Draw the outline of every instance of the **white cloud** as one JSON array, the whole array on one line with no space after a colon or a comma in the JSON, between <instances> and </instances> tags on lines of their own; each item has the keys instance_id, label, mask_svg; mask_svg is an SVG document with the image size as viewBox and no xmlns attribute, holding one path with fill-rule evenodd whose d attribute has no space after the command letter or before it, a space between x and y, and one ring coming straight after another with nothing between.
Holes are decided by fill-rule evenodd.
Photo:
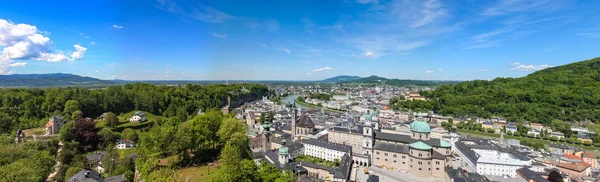
<instances>
[{"instance_id":1,"label":"white cloud","mask_svg":"<svg viewBox=\"0 0 600 182\"><path fill-rule=\"evenodd\" d=\"M436 0L427 0L423 5L423 7L419 13L420 13L420 18L417 18L410 26L413 28L420 27L431 23L438 19L438 18L443 16L447 14L447 11L443 8L442 7L441 3Z\"/></svg>"},{"instance_id":2,"label":"white cloud","mask_svg":"<svg viewBox=\"0 0 600 182\"><path fill-rule=\"evenodd\" d=\"M425 71L426 74L433 73L435 71L431 70L429 70Z\"/></svg>"},{"instance_id":3,"label":"white cloud","mask_svg":"<svg viewBox=\"0 0 600 182\"><path fill-rule=\"evenodd\" d=\"M436 69L439 71L443 71L445 69L441 68Z\"/></svg>"},{"instance_id":4,"label":"white cloud","mask_svg":"<svg viewBox=\"0 0 600 182\"><path fill-rule=\"evenodd\" d=\"M268 31L274 32L278 32L280 27L280 23L277 20L273 19L267 19L264 24L265 24L266 27Z\"/></svg>"},{"instance_id":5,"label":"white cloud","mask_svg":"<svg viewBox=\"0 0 600 182\"><path fill-rule=\"evenodd\" d=\"M11 67L23 67L27 65L27 62L16 62L9 65Z\"/></svg>"},{"instance_id":6,"label":"white cloud","mask_svg":"<svg viewBox=\"0 0 600 182\"><path fill-rule=\"evenodd\" d=\"M366 52L365 55L367 57L371 57L375 56L374 53L370 52Z\"/></svg>"},{"instance_id":7,"label":"white cloud","mask_svg":"<svg viewBox=\"0 0 600 182\"><path fill-rule=\"evenodd\" d=\"M97 43L93 42L90 42L91 45L95 45Z\"/></svg>"},{"instance_id":8,"label":"white cloud","mask_svg":"<svg viewBox=\"0 0 600 182\"><path fill-rule=\"evenodd\" d=\"M362 4L367 4L372 3L377 4L378 2L378 0L356 0L357 3Z\"/></svg>"},{"instance_id":9,"label":"white cloud","mask_svg":"<svg viewBox=\"0 0 600 182\"><path fill-rule=\"evenodd\" d=\"M93 71L96 73L97 73L100 71L98 70Z\"/></svg>"},{"instance_id":10,"label":"white cloud","mask_svg":"<svg viewBox=\"0 0 600 182\"><path fill-rule=\"evenodd\" d=\"M221 34L213 33L212 35L219 38L224 39L228 38L227 37L227 34Z\"/></svg>"},{"instance_id":11,"label":"white cloud","mask_svg":"<svg viewBox=\"0 0 600 182\"><path fill-rule=\"evenodd\" d=\"M499 3L484 10L481 14L485 16L495 16L513 13L524 12L531 12L538 11L545 12L554 11L559 9L565 7L565 4L569 3L569 0L500 0Z\"/></svg>"},{"instance_id":12,"label":"white cloud","mask_svg":"<svg viewBox=\"0 0 600 182\"><path fill-rule=\"evenodd\" d=\"M205 22L210 23L222 23L226 21L235 18L231 15L227 14L209 6L205 6L199 3L193 3L177 2L174 0L157 0L158 4L156 7L167 11L171 13L183 15L192 18Z\"/></svg>"},{"instance_id":13,"label":"white cloud","mask_svg":"<svg viewBox=\"0 0 600 182\"><path fill-rule=\"evenodd\" d=\"M535 65L531 64L527 65L523 64L519 64L512 68L511 69L511 70L516 71L536 71L552 67L553 66L547 65L549 64Z\"/></svg>"},{"instance_id":14,"label":"white cloud","mask_svg":"<svg viewBox=\"0 0 600 182\"><path fill-rule=\"evenodd\" d=\"M50 62L57 62L81 59L87 50L88 49L79 45L74 45L76 51L69 54L65 54L60 51L55 52L53 49L54 46L50 38L43 35L41 33L35 26L24 24L17 24L0 18L0 46L4 47L0 55L0 73L6 74L11 72L8 68L23 65L24 62L12 63L16 60L42 60Z\"/></svg>"},{"instance_id":15,"label":"white cloud","mask_svg":"<svg viewBox=\"0 0 600 182\"><path fill-rule=\"evenodd\" d=\"M124 27L121 25L117 25L116 24L112 25L113 28L120 29Z\"/></svg>"},{"instance_id":16,"label":"white cloud","mask_svg":"<svg viewBox=\"0 0 600 182\"><path fill-rule=\"evenodd\" d=\"M478 69L471 71L472 72L486 72L489 70L487 69Z\"/></svg>"},{"instance_id":17,"label":"white cloud","mask_svg":"<svg viewBox=\"0 0 600 182\"><path fill-rule=\"evenodd\" d=\"M333 68L326 66L327 67L319 68L315 69L310 72L307 73L307 75L309 75L313 73L320 72L324 71L333 70Z\"/></svg>"},{"instance_id":18,"label":"white cloud","mask_svg":"<svg viewBox=\"0 0 600 182\"><path fill-rule=\"evenodd\" d=\"M266 49L268 49L280 51L286 52L287 54L291 54L291 50L285 47L281 46L270 46L266 44L262 43L258 43L258 45Z\"/></svg>"}]
</instances>

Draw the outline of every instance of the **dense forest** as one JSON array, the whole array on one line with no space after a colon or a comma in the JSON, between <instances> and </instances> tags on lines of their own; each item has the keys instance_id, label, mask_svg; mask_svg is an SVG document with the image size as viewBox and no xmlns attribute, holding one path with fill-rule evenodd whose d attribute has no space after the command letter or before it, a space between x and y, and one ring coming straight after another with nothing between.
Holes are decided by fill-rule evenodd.
<instances>
[{"instance_id":1,"label":"dense forest","mask_svg":"<svg viewBox=\"0 0 600 182\"><path fill-rule=\"evenodd\" d=\"M246 136L246 125L234 118L232 114L225 115L219 109L230 98L232 103L258 99L270 93L266 86L255 84L212 85L207 86L189 85L182 87L159 86L138 83L121 86L113 86L103 89L63 88L33 89L0 89L2 110L0 118L1 129L0 140L0 181L44 181L49 174L54 171L55 159L59 164L51 181L64 181L83 169L96 165L85 156L102 151L108 155L100 159L104 169L103 177L119 175L123 174L129 181L133 181L135 168L139 169L140 178L150 181L175 181L173 174L180 169L218 160L221 166L215 177L220 181L238 181L242 180L261 181L285 181L291 178L291 173L281 173L271 165L256 166L252 160ZM62 115L69 120L60 130L60 136L39 141L29 140L21 143L14 144L14 131L18 128L38 128L44 125L50 115ZM118 118L116 113L127 113L133 110L141 110L161 116L144 123L129 123ZM136 142L138 147L128 150L115 150L115 143L122 138ZM93 120L106 111L106 116L100 120ZM196 116L198 109L205 110L204 114ZM62 145L62 150L57 152L59 141Z\"/></svg>"},{"instance_id":2,"label":"dense forest","mask_svg":"<svg viewBox=\"0 0 600 182\"><path fill-rule=\"evenodd\" d=\"M589 121L596 122L600 121L600 86L600 58L593 59L541 70L520 78L497 78L491 81L479 80L463 82L457 84L443 85L432 91L419 92L430 100L426 101L404 101L397 99L391 104L397 109L430 110L440 114L461 117L466 116L472 116L488 118L496 116L503 117L510 121L522 122L527 121L541 123L548 125L555 119L566 121Z\"/></svg>"},{"instance_id":3,"label":"dense forest","mask_svg":"<svg viewBox=\"0 0 600 182\"><path fill-rule=\"evenodd\" d=\"M103 89L67 88L29 89L20 88L0 89L0 134L9 133L19 128L43 127L49 116L56 114L61 114L70 119L74 111L79 110L87 117L95 118L106 112L112 112L117 114L129 112L133 110L140 110L168 117L177 117L182 121L186 121L187 117L194 114L200 109L206 110L219 107L226 104L228 96L234 102L238 100L246 100L252 98L259 98L269 92L266 86L255 84L211 85L206 86L194 85L188 85L180 87L161 86L139 83L120 86L113 86Z\"/></svg>"}]
</instances>

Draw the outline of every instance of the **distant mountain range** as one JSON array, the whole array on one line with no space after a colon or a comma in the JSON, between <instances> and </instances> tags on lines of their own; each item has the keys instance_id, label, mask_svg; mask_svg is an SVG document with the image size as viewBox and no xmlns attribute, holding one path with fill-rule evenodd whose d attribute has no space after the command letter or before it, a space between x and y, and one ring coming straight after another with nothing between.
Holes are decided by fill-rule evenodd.
<instances>
[{"instance_id":1,"label":"distant mountain range","mask_svg":"<svg viewBox=\"0 0 600 182\"><path fill-rule=\"evenodd\" d=\"M383 83L396 86L437 86L443 84L459 83L457 81L446 81L424 80L419 80L397 79L388 79L383 77L375 76L375 75L367 77L349 76L338 76L326 79L321 82L348 84L379 84Z\"/></svg>"},{"instance_id":2,"label":"distant mountain range","mask_svg":"<svg viewBox=\"0 0 600 182\"><path fill-rule=\"evenodd\" d=\"M174 85L197 84L215 84L226 83L227 81L223 80L147 80L139 81L117 80L105 80L89 77L63 73L52 73L50 74L24 74L0 75L0 87L65 87L69 86L78 87L105 87L111 85L119 85L137 82L141 82L159 85ZM379 84L384 81L387 84L398 86L435 86L448 83L457 83L452 81L435 81L413 80L407 80L391 79L375 76L365 77L342 75L319 81L271 81L249 80L244 81L240 80L234 81L229 81L231 83L243 82L254 83L260 83L269 85L288 84L303 84L326 83L353 84L361 84L365 85L374 84Z\"/></svg>"},{"instance_id":3,"label":"distant mountain range","mask_svg":"<svg viewBox=\"0 0 600 182\"><path fill-rule=\"evenodd\" d=\"M68 86L88 86L107 85L116 84L117 82L105 80L101 80L96 78L82 76L70 74L58 73L53 73L51 74L22 74L4 75L0 75L0 87L45 87Z\"/></svg>"},{"instance_id":4,"label":"distant mountain range","mask_svg":"<svg viewBox=\"0 0 600 182\"><path fill-rule=\"evenodd\" d=\"M326 79L321 82L331 83L335 83L349 81L351 81L362 78L358 76L354 76L340 75L342 76L338 76Z\"/></svg>"}]
</instances>

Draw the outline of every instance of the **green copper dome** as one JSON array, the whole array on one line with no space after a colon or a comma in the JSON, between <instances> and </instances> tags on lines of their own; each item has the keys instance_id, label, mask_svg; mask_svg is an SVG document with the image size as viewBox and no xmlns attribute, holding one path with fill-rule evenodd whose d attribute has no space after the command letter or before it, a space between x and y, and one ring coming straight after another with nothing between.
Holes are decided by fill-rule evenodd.
<instances>
[{"instance_id":1,"label":"green copper dome","mask_svg":"<svg viewBox=\"0 0 600 182\"><path fill-rule=\"evenodd\" d=\"M443 147L451 147L451 144L443 140L440 140L440 146Z\"/></svg>"},{"instance_id":2,"label":"green copper dome","mask_svg":"<svg viewBox=\"0 0 600 182\"><path fill-rule=\"evenodd\" d=\"M412 149L413 148L421 150L428 150L432 149L432 147L420 141L418 142L416 142L409 145Z\"/></svg>"},{"instance_id":3,"label":"green copper dome","mask_svg":"<svg viewBox=\"0 0 600 182\"><path fill-rule=\"evenodd\" d=\"M288 155L289 153L289 149L286 145L285 147L286 141L284 138L282 141L282 145L279 149L278 151L280 155Z\"/></svg>"},{"instance_id":4,"label":"green copper dome","mask_svg":"<svg viewBox=\"0 0 600 182\"><path fill-rule=\"evenodd\" d=\"M415 120L410 126L411 131L416 132L423 133L427 133L431 132L431 130L429 124L423 121L421 121Z\"/></svg>"}]
</instances>

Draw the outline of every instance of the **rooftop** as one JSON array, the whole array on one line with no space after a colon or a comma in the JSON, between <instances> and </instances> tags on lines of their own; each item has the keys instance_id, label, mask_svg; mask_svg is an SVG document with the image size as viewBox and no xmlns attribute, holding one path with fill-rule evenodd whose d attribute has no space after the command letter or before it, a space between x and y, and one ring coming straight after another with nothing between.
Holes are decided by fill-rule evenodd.
<instances>
[{"instance_id":1,"label":"rooftop","mask_svg":"<svg viewBox=\"0 0 600 182\"><path fill-rule=\"evenodd\" d=\"M313 145L333 150L340 151L348 153L350 153L352 149L352 147L348 145L333 143L321 140L313 139L303 139L302 142L303 143L306 145Z\"/></svg>"},{"instance_id":2,"label":"rooftop","mask_svg":"<svg viewBox=\"0 0 600 182\"><path fill-rule=\"evenodd\" d=\"M420 141L415 143L410 144L411 149L412 148L415 148L421 150L428 150L432 149L432 147Z\"/></svg>"}]
</instances>

